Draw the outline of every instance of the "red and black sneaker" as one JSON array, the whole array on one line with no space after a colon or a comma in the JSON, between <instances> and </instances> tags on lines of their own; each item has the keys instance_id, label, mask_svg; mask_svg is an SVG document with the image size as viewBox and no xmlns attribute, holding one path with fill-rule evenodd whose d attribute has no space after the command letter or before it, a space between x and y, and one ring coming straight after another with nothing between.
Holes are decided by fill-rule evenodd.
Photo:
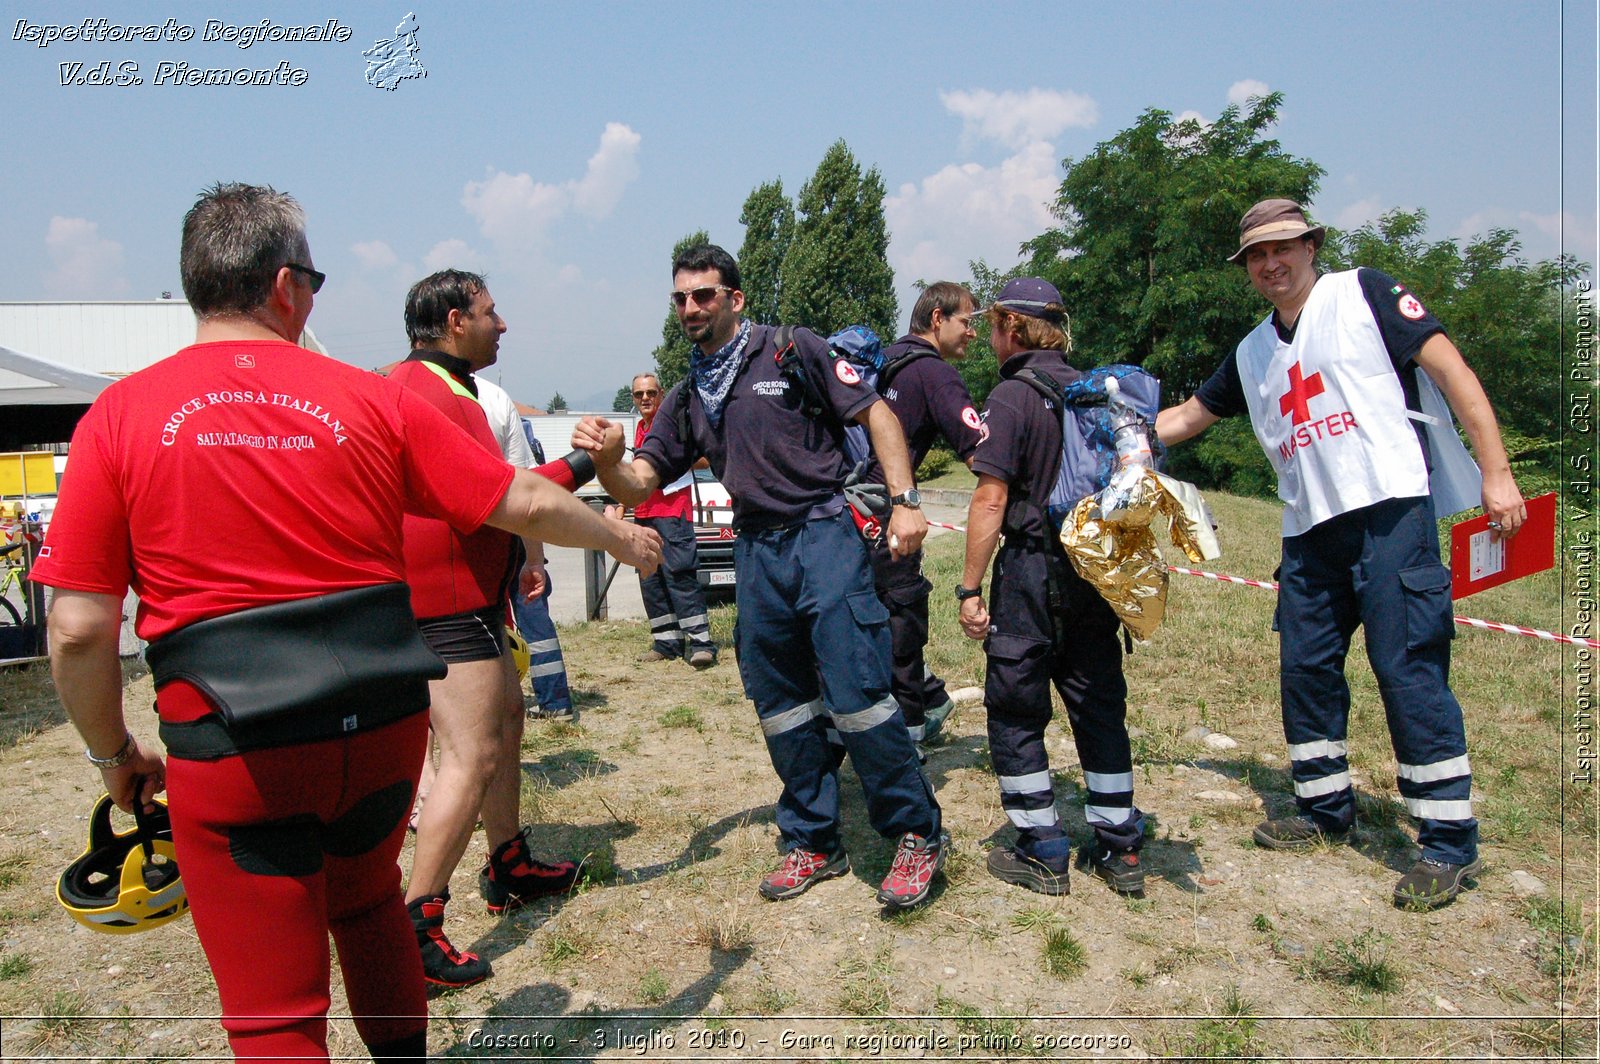
<instances>
[{"instance_id":1,"label":"red and black sneaker","mask_svg":"<svg viewBox=\"0 0 1600 1064\"><path fill-rule=\"evenodd\" d=\"M883 882L877 896L879 902L892 909L910 908L926 900L931 890L933 877L942 870L950 840L947 834L942 834L936 841L911 833L906 833L899 842L890 871Z\"/></svg>"},{"instance_id":2,"label":"red and black sneaker","mask_svg":"<svg viewBox=\"0 0 1600 1064\"><path fill-rule=\"evenodd\" d=\"M459 951L450 942L442 930L444 910L450 895L446 893L417 899L406 905L421 952L425 981L436 986L451 988L465 987L484 981L492 972L489 962L472 953Z\"/></svg>"},{"instance_id":3,"label":"red and black sneaker","mask_svg":"<svg viewBox=\"0 0 1600 1064\"><path fill-rule=\"evenodd\" d=\"M842 849L831 855L799 847L787 851L781 866L764 876L758 887L759 894L770 900L783 900L796 897L821 881L846 874L850 869L850 860Z\"/></svg>"},{"instance_id":4,"label":"red and black sneaker","mask_svg":"<svg viewBox=\"0 0 1600 1064\"><path fill-rule=\"evenodd\" d=\"M514 910L536 898L567 893L578 879L578 866L572 861L545 861L533 856L527 842L529 828L524 827L518 834L496 849L480 872L479 889L490 913L497 915Z\"/></svg>"}]
</instances>

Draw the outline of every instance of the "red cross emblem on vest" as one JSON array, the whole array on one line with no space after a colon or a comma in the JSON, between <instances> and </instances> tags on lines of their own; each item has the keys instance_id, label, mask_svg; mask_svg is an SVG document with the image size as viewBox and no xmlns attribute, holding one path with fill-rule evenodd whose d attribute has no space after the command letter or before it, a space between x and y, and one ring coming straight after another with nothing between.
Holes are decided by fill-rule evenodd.
<instances>
[{"instance_id":1,"label":"red cross emblem on vest","mask_svg":"<svg viewBox=\"0 0 1600 1064\"><path fill-rule=\"evenodd\" d=\"M1303 378L1300 365L1297 361L1288 371L1289 389L1280 399L1280 414L1291 414L1292 424L1297 425L1310 419L1308 405L1310 399L1326 391L1320 372L1315 372L1308 378Z\"/></svg>"}]
</instances>

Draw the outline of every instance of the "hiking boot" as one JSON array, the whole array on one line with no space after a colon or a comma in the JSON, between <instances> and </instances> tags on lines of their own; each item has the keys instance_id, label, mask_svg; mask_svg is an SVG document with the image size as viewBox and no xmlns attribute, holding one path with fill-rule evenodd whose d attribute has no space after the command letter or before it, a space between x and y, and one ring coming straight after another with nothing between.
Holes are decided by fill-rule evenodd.
<instances>
[{"instance_id":1,"label":"hiking boot","mask_svg":"<svg viewBox=\"0 0 1600 1064\"><path fill-rule=\"evenodd\" d=\"M998 879L1040 893L1050 895L1067 895L1070 891L1068 868L1056 870L1014 848L996 845L989 853L987 864L990 873Z\"/></svg>"},{"instance_id":2,"label":"hiking boot","mask_svg":"<svg viewBox=\"0 0 1600 1064\"><path fill-rule=\"evenodd\" d=\"M923 741L930 744L941 732L945 723L955 708L953 701L947 698L942 704L929 708L925 710Z\"/></svg>"},{"instance_id":3,"label":"hiking boot","mask_svg":"<svg viewBox=\"0 0 1600 1064\"><path fill-rule=\"evenodd\" d=\"M876 899L882 904L892 909L907 909L925 901L931 890L932 879L944 866L950 836L942 833L936 842L912 833L905 833L899 842L890 871L881 885Z\"/></svg>"},{"instance_id":4,"label":"hiking boot","mask_svg":"<svg viewBox=\"0 0 1600 1064\"><path fill-rule=\"evenodd\" d=\"M491 914L499 915L517 909L532 899L566 893L572 888L578 877L578 866L570 861L548 862L533 856L527 844L528 827L524 827L518 834L496 849L479 874L479 890Z\"/></svg>"},{"instance_id":5,"label":"hiking boot","mask_svg":"<svg viewBox=\"0 0 1600 1064\"><path fill-rule=\"evenodd\" d=\"M667 655L652 647L651 649L638 656L637 661L641 663L654 663L664 661L671 660L672 656Z\"/></svg>"},{"instance_id":6,"label":"hiking boot","mask_svg":"<svg viewBox=\"0 0 1600 1064\"><path fill-rule=\"evenodd\" d=\"M408 904L407 908L416 936L421 955L425 980L432 985L449 988L459 988L479 983L493 973L489 962L472 953L459 951L449 941L442 929L444 909L450 895L447 891L439 895L417 899Z\"/></svg>"},{"instance_id":7,"label":"hiking boot","mask_svg":"<svg viewBox=\"0 0 1600 1064\"><path fill-rule=\"evenodd\" d=\"M1254 829L1253 838L1257 845L1271 850L1306 850L1323 841L1341 839L1349 829L1330 829L1322 827L1314 818L1306 815L1295 815L1289 817L1264 821Z\"/></svg>"},{"instance_id":8,"label":"hiking boot","mask_svg":"<svg viewBox=\"0 0 1600 1064\"><path fill-rule=\"evenodd\" d=\"M688 658L689 665L699 671L710 667L715 664L716 657L714 651L703 648L694 650Z\"/></svg>"},{"instance_id":9,"label":"hiking boot","mask_svg":"<svg viewBox=\"0 0 1600 1064\"><path fill-rule=\"evenodd\" d=\"M1118 894L1142 896L1144 887L1144 871L1137 852L1132 850L1117 851L1096 846L1080 849L1078 861L1080 869L1105 880Z\"/></svg>"},{"instance_id":10,"label":"hiking boot","mask_svg":"<svg viewBox=\"0 0 1600 1064\"><path fill-rule=\"evenodd\" d=\"M1481 871L1482 861L1474 860L1468 864L1454 864L1424 857L1416 862L1408 873L1399 880L1393 894L1395 905L1417 911L1430 911L1448 904L1457 896L1466 881Z\"/></svg>"},{"instance_id":11,"label":"hiking boot","mask_svg":"<svg viewBox=\"0 0 1600 1064\"><path fill-rule=\"evenodd\" d=\"M779 868L764 877L758 887L759 894L770 900L783 900L798 896L820 881L843 875L850 870L849 856L842 849L830 856L798 846L788 852Z\"/></svg>"}]
</instances>

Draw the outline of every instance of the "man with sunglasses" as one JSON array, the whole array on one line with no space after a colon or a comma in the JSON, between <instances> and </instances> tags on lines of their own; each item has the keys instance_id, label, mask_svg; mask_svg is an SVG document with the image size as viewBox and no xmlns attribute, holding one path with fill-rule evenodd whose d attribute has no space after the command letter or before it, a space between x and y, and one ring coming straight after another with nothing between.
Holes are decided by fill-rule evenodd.
<instances>
[{"instance_id":1,"label":"man with sunglasses","mask_svg":"<svg viewBox=\"0 0 1600 1064\"><path fill-rule=\"evenodd\" d=\"M891 692L888 614L873 589L866 549L846 509L843 485L850 468L843 441L846 420L866 425L893 498L888 540L894 557L914 555L926 534L903 433L891 410L848 362L831 358L825 342L807 329L793 329L791 343L829 408L821 417L807 416L801 391L778 364L780 329L741 320L745 299L736 262L720 246L700 245L683 250L674 260L672 303L692 348L689 377L669 391L633 461L623 464L621 430L600 418L584 419L573 442L594 451L600 480L620 501L636 503L687 472L703 455L733 498L739 622L736 637L740 671L783 788L777 804L777 821L786 857L758 888L771 901L796 897L821 880L845 874L850 866L840 837L838 765L828 743L830 731L840 738L861 781L872 826L899 844L877 899L888 908L907 908L925 900L946 856L939 809Z\"/></svg>"},{"instance_id":2,"label":"man with sunglasses","mask_svg":"<svg viewBox=\"0 0 1600 1064\"><path fill-rule=\"evenodd\" d=\"M692 515L693 503L692 470L675 483L659 488L634 507L634 520L662 536L663 564L654 574L640 577L641 596L651 627L653 646L639 658L643 663L685 658L696 670L714 666L717 654L710 634L706 603L696 575L697 551ZM636 450L647 437L660 406L661 386L655 374L645 373L634 377L631 388L633 402L640 415L633 443Z\"/></svg>"},{"instance_id":3,"label":"man with sunglasses","mask_svg":"<svg viewBox=\"0 0 1600 1064\"><path fill-rule=\"evenodd\" d=\"M229 183L205 191L184 219L180 262L184 291L197 317L196 343L105 389L78 425L60 497L33 579L56 588L49 617L52 672L63 707L84 739L101 785L124 812L168 789L173 833L196 931L215 981L232 1050L242 1060L326 1060L331 933L357 1033L375 1060L426 1060L426 997L419 955L402 898L397 860L427 736L428 679L443 672L415 629L404 578L401 514L425 511L468 531L488 525L569 545L608 550L629 564L656 564L654 533L603 519L540 476L512 469L416 394L376 375L297 346L323 278L313 267L300 205L272 188ZM124 597L131 584L140 596L136 628L148 647L165 758L127 730L117 655Z\"/></svg>"}]
</instances>

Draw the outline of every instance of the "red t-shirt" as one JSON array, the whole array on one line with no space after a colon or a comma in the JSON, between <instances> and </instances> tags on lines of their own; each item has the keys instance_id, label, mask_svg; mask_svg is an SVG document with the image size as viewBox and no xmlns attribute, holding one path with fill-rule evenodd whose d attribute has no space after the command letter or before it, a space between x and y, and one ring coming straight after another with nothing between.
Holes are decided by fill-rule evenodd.
<instances>
[{"instance_id":1,"label":"red t-shirt","mask_svg":"<svg viewBox=\"0 0 1600 1064\"><path fill-rule=\"evenodd\" d=\"M505 603L512 572L514 536L490 526L464 533L435 518L407 512L403 525L404 555L413 613L420 619L448 616ZM479 402L470 395L459 395L427 363L410 360L399 363L388 377L421 397L471 436L482 449L504 462L503 454Z\"/></svg>"},{"instance_id":2,"label":"red t-shirt","mask_svg":"<svg viewBox=\"0 0 1600 1064\"><path fill-rule=\"evenodd\" d=\"M636 518L652 518L675 517L687 520L692 519L693 505L691 489L686 487L667 494L658 490L633 509ZM636 425L634 445L636 451L647 435L650 426L642 418Z\"/></svg>"},{"instance_id":3,"label":"red t-shirt","mask_svg":"<svg viewBox=\"0 0 1600 1064\"><path fill-rule=\"evenodd\" d=\"M282 341L223 341L194 345L110 387L99 397L76 429L57 507L32 578L54 587L121 596L130 585L141 597L136 626L141 637L152 640L192 622L264 605L404 579L400 515L407 509L436 514L465 532L480 527L508 489L514 471L416 395L383 378Z\"/></svg>"}]
</instances>

